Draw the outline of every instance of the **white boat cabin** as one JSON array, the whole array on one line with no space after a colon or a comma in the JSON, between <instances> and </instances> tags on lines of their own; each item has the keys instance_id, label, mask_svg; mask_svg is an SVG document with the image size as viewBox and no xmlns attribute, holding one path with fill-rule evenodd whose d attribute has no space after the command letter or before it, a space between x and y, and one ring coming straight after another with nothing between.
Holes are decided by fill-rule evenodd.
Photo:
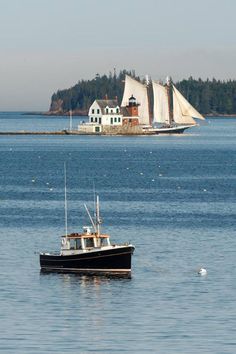
<instances>
[{"instance_id":1,"label":"white boat cabin","mask_svg":"<svg viewBox=\"0 0 236 354\"><path fill-rule=\"evenodd\" d=\"M91 228L86 226L87 227L83 227L83 233L73 233L66 236L62 236L61 245L61 255L70 255L87 252L96 249L96 250L100 249L109 248L111 247L110 240L110 236L106 234L100 234L93 232L91 232Z\"/></svg>"}]
</instances>

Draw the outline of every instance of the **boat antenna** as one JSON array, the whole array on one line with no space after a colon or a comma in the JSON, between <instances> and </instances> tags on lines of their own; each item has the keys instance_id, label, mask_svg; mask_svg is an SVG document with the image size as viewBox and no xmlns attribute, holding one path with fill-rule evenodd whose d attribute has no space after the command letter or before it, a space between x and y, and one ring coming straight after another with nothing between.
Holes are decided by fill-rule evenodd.
<instances>
[{"instance_id":1,"label":"boat antenna","mask_svg":"<svg viewBox=\"0 0 236 354\"><path fill-rule=\"evenodd\" d=\"M67 213L67 181L66 166L66 162L64 162L64 183L65 187L64 192L65 202L64 200L65 206L65 231L66 237L67 239L68 231L68 225L67 218L68 220Z\"/></svg>"},{"instance_id":2,"label":"boat antenna","mask_svg":"<svg viewBox=\"0 0 236 354\"><path fill-rule=\"evenodd\" d=\"M96 216L96 192L94 180L93 181L93 189L94 203L94 219Z\"/></svg>"},{"instance_id":3,"label":"boat antenna","mask_svg":"<svg viewBox=\"0 0 236 354\"><path fill-rule=\"evenodd\" d=\"M95 231L96 232L97 232L97 228L89 211L86 204L84 204L84 206L88 215L93 227Z\"/></svg>"}]
</instances>

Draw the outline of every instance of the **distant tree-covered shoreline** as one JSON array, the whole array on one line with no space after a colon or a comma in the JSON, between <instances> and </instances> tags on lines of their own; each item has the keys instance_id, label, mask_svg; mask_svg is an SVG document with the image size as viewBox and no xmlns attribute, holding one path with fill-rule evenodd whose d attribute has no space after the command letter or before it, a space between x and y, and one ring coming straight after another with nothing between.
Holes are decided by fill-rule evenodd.
<instances>
[{"instance_id":1,"label":"distant tree-covered shoreline","mask_svg":"<svg viewBox=\"0 0 236 354\"><path fill-rule=\"evenodd\" d=\"M67 114L71 109L76 114L87 114L89 107L95 99L102 99L106 97L112 99L117 97L119 104L121 103L124 87L125 74L128 74L141 81L134 71L129 71L123 70L117 75L116 73L100 76L98 73L93 80L82 80L69 89L59 90L52 95L50 108L48 114ZM231 80L223 81L214 79L210 80L195 79L191 77L175 83L176 86L186 98L198 111L204 115L210 114L215 115L223 115L225 114L232 115L236 114L236 80Z\"/></svg>"}]
</instances>

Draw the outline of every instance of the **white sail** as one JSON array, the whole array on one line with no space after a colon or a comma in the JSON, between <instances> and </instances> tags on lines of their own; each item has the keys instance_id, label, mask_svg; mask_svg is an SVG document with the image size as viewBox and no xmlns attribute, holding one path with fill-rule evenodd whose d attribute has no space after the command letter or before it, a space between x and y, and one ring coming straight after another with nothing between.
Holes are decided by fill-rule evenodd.
<instances>
[{"instance_id":1,"label":"white sail","mask_svg":"<svg viewBox=\"0 0 236 354\"><path fill-rule=\"evenodd\" d=\"M164 123L168 124L169 122L169 113L168 100L167 91L165 87L153 81L152 83L153 89L154 104L153 109L153 123Z\"/></svg>"},{"instance_id":2,"label":"white sail","mask_svg":"<svg viewBox=\"0 0 236 354\"><path fill-rule=\"evenodd\" d=\"M126 74L125 83L125 87L122 101L121 106L124 107L128 105L129 99L132 95L136 98L137 102L141 105L138 107L139 115L139 120L140 124L150 124L149 121L149 109L148 102L147 87L134 79L127 75Z\"/></svg>"},{"instance_id":3,"label":"white sail","mask_svg":"<svg viewBox=\"0 0 236 354\"><path fill-rule=\"evenodd\" d=\"M205 118L192 106L176 88L173 84L173 118L176 123L187 124L192 124L196 125L196 121L192 118L197 118L203 120L205 120Z\"/></svg>"}]
</instances>

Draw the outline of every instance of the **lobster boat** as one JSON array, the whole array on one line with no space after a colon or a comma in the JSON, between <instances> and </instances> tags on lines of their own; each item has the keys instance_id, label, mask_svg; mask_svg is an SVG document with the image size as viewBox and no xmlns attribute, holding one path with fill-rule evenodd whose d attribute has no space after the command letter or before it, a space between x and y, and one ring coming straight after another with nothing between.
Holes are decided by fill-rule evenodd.
<instances>
[{"instance_id":1,"label":"lobster boat","mask_svg":"<svg viewBox=\"0 0 236 354\"><path fill-rule=\"evenodd\" d=\"M101 222L99 207L99 198L97 195L96 200L96 209L94 219L91 215L86 205L85 208L91 222L91 226L84 226L81 233L74 233L68 234L66 225L66 234L61 237L61 246L60 251L51 253L45 252L40 254L40 266L42 271L49 272L74 272L83 274L94 275L107 274L112 275L120 275L131 276L131 259L135 248L131 243L119 244L115 244L111 243L109 235L101 232Z\"/></svg>"}]
</instances>

